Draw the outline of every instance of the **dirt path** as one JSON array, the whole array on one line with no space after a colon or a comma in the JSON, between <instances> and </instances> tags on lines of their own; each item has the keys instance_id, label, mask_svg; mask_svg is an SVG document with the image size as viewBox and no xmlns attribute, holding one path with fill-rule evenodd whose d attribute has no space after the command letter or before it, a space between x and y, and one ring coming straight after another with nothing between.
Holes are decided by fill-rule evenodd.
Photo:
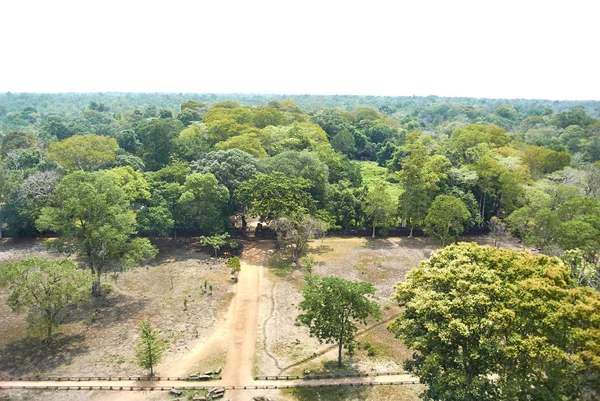
<instances>
[{"instance_id":1,"label":"dirt path","mask_svg":"<svg viewBox=\"0 0 600 401\"><path fill-rule=\"evenodd\" d=\"M222 375L222 382L229 386L249 385L253 382L252 373L258 322L258 306L260 290L260 284L263 274L263 266L254 266L241 261L241 268L236 296L232 305L232 314L229 320L230 325L227 358L227 363ZM234 394L232 400L240 399L239 394Z\"/></svg>"}]
</instances>

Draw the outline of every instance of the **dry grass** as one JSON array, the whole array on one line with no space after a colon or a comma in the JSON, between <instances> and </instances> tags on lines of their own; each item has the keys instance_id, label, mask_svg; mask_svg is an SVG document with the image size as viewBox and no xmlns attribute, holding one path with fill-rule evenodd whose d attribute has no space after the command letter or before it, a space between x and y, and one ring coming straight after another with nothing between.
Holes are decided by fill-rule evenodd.
<instances>
[{"instance_id":1,"label":"dry grass","mask_svg":"<svg viewBox=\"0 0 600 401\"><path fill-rule=\"evenodd\" d=\"M0 374L19 376L36 374L86 376L104 375L124 376L145 374L134 364L133 355L138 323L146 318L170 340L170 347L163 359L164 365L182 356L204 337L209 335L232 298L232 283L223 259L215 259L198 250L191 238L174 242L165 239L158 243L160 252L155 262L122 273L105 275L103 283L112 288L109 293L78 310L70 311L51 348L42 345L39 339L25 337L26 320L24 315L15 315L5 306L6 290L0 290ZM37 256L53 257L44 251L39 242L19 243L14 246L4 243L0 256L1 260L17 260L22 257ZM184 310L184 299L187 299L187 310ZM157 374L164 373L158 365Z\"/></svg>"},{"instance_id":2,"label":"dry grass","mask_svg":"<svg viewBox=\"0 0 600 401\"><path fill-rule=\"evenodd\" d=\"M392 400L413 401L419 401L418 395L423 391L424 386L420 385L407 385L405 386L387 386L365 387L350 387L328 388L299 388L282 390L282 397L277 400L286 401L296 400L299 401L312 401L316 400L323 401L388 401Z\"/></svg>"}]
</instances>

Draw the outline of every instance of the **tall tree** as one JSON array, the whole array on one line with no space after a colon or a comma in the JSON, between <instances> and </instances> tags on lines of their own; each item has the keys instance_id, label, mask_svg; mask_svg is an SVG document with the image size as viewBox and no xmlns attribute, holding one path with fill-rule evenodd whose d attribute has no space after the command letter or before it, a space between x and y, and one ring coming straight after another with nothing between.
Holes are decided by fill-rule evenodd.
<instances>
[{"instance_id":1,"label":"tall tree","mask_svg":"<svg viewBox=\"0 0 600 401\"><path fill-rule=\"evenodd\" d=\"M147 239L136 237L137 229L135 212L131 210L129 198L123 190L116 185L114 176L104 172L87 173L83 172L75 172L65 177L57 187L53 199L52 206L44 207L36 224L39 230L51 230L59 233L59 240L64 246L71 247L84 257L93 274L98 277L93 286L93 293L98 296L102 294L101 287L101 275L106 269L135 264L145 259L154 257L157 251Z\"/></svg>"},{"instance_id":2,"label":"tall tree","mask_svg":"<svg viewBox=\"0 0 600 401\"><path fill-rule=\"evenodd\" d=\"M257 174L258 170L258 160L250 154L238 149L230 149L207 153L195 162L191 163L191 167L192 171L205 174L210 173L216 177L219 183L225 186L229 191L231 205L233 207L235 191L241 182L248 180Z\"/></svg>"},{"instance_id":3,"label":"tall tree","mask_svg":"<svg viewBox=\"0 0 600 401\"><path fill-rule=\"evenodd\" d=\"M210 174L193 173L187 176L180 199L178 201L182 218L192 230L199 230L203 233L208 234L215 234L224 231L226 222L228 217L227 210L227 203L229 199L229 193L226 187L218 183L214 175Z\"/></svg>"},{"instance_id":4,"label":"tall tree","mask_svg":"<svg viewBox=\"0 0 600 401\"><path fill-rule=\"evenodd\" d=\"M457 197L445 195L440 195L435 198L432 204L425 219L425 234L432 235L438 237L442 242L442 246L445 246L446 241L457 236L464 231L464 225L471 216L465 204Z\"/></svg>"},{"instance_id":5,"label":"tall tree","mask_svg":"<svg viewBox=\"0 0 600 401\"><path fill-rule=\"evenodd\" d=\"M180 121L169 117L163 119L163 112L161 109L161 118L157 119L143 120L136 128L135 132L142 144L141 152L141 156L146 167L152 171L158 170L169 163L171 153L175 150L176 142L179 133L183 130L184 126Z\"/></svg>"},{"instance_id":6,"label":"tall tree","mask_svg":"<svg viewBox=\"0 0 600 401\"><path fill-rule=\"evenodd\" d=\"M559 259L508 250L463 243L442 249L409 273L405 282L398 284L394 298L404 310L389 328L415 353L405 364L405 368L416 375L427 387L421 397L425 400L453 401L520 400L572 400L593 399L599 390L600 361L597 357L600 340L600 320L597 311L600 306L600 293L590 288L573 286L568 269Z\"/></svg>"},{"instance_id":7,"label":"tall tree","mask_svg":"<svg viewBox=\"0 0 600 401\"><path fill-rule=\"evenodd\" d=\"M310 183L306 179L299 177L289 177L279 172L275 172L270 174L259 174L252 178L240 184L237 190L236 197L248 210L249 215L260 216L262 221L269 221L279 216L291 215L300 211L311 213L316 211L315 203L309 192Z\"/></svg>"},{"instance_id":8,"label":"tall tree","mask_svg":"<svg viewBox=\"0 0 600 401\"><path fill-rule=\"evenodd\" d=\"M379 227L389 225L392 218L397 208L394 200L387 190L387 185L383 182L379 182L367 193L366 200L365 213L373 228L372 233L372 238L375 238L376 231L376 227Z\"/></svg>"},{"instance_id":9,"label":"tall tree","mask_svg":"<svg viewBox=\"0 0 600 401\"><path fill-rule=\"evenodd\" d=\"M368 298L375 294L375 289L371 283L348 281L338 277L330 276L323 277L313 276L308 276L308 283L303 289L304 300L299 305L301 313L297 318L299 322L308 326L310 331L310 335L315 337L321 342L338 344L338 367L342 367L342 348L353 351L355 340L355 336L358 329L357 324L366 324L368 317L380 318L380 309L378 303Z\"/></svg>"},{"instance_id":10,"label":"tall tree","mask_svg":"<svg viewBox=\"0 0 600 401\"><path fill-rule=\"evenodd\" d=\"M47 159L57 163L68 171L95 171L104 168L110 167L116 164L116 158L119 147L115 139L103 136L93 135L75 135L59 142L52 143L47 150Z\"/></svg>"},{"instance_id":11,"label":"tall tree","mask_svg":"<svg viewBox=\"0 0 600 401\"><path fill-rule=\"evenodd\" d=\"M89 273L79 269L73 262L67 259L52 259L29 258L3 266L0 270L0 285L8 285L11 292L7 300L8 306L16 313L29 312L30 327L34 330L38 329L44 333L46 342L50 341L54 330L60 323L67 308L77 305L89 297L89 288L94 279Z\"/></svg>"}]
</instances>

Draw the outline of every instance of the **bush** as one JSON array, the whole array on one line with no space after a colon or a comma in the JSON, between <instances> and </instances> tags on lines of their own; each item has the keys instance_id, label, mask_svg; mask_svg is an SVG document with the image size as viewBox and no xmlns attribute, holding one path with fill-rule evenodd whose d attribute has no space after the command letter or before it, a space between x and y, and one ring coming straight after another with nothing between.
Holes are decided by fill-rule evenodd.
<instances>
[{"instance_id":1,"label":"bush","mask_svg":"<svg viewBox=\"0 0 600 401\"><path fill-rule=\"evenodd\" d=\"M373 357L371 356L376 356L378 353L378 351L376 347L368 340L366 340L363 345L364 349L367 351L367 355Z\"/></svg>"}]
</instances>

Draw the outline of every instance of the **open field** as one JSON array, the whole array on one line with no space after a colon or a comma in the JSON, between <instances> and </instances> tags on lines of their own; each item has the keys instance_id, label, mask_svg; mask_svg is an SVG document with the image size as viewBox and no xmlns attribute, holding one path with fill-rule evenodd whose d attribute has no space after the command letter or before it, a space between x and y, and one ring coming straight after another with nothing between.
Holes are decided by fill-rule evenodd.
<instances>
[{"instance_id":1,"label":"open field","mask_svg":"<svg viewBox=\"0 0 600 401\"><path fill-rule=\"evenodd\" d=\"M314 274L339 276L352 280L371 281L377 289L376 297L382 308L382 319L359 329L356 349L353 355L344 354L344 365L341 370L336 367L336 346L322 344L310 337L306 328L295 323L304 280L302 272L293 268L285 252L275 252L272 241L245 242L240 282L233 286L223 259L215 259L200 251L191 239L159 242L160 254L153 263L115 275L107 275L105 281L112 289L107 296L69 315L52 348L46 351L38 339L25 337L26 322L24 316L12 314L5 304L6 290L0 291L0 375L29 376L33 375L108 376L145 374L132 361L138 321L147 318L169 338L172 346L157 369L158 375L183 376L195 371L224 367L222 385L251 385L253 375L297 374L327 372L341 373L401 371L403 363L411 352L387 330L387 323L399 313L399 308L390 299L396 283L404 280L407 273L438 248L437 241L425 238L390 238L384 239L328 237L310 244L308 255L315 258ZM249 400L252 396L264 394L276 400L401 400L416 401L423 387L419 385L398 386L236 391L226 395L233 400ZM170 398L168 394L159 392L113 392L109 391L47 392L36 390L0 391L0 400L27 400L34 394L37 400L165 400ZM2 262L31 256L57 257L45 250L41 242L4 240L0 253ZM464 239L489 244L490 238L480 237ZM520 248L513 241L505 241L503 247ZM183 307L184 296L188 299L187 312ZM204 281L213 291L204 290Z\"/></svg>"},{"instance_id":2,"label":"open field","mask_svg":"<svg viewBox=\"0 0 600 401\"><path fill-rule=\"evenodd\" d=\"M116 274L108 273L104 278L104 284L109 290L108 294L68 314L51 347L47 349L38 338L29 338L25 336L27 323L24 315L14 315L6 305L7 290L0 291L0 314L2 321L0 325L0 376L58 375L89 376L141 375L145 373L133 363L133 352L139 321L149 319L153 327L160 329L171 345L157 369L158 374L183 374L196 366L172 365L212 332L233 296L233 288L228 271L222 259L215 259L197 250L191 241L178 241L176 245L167 240L161 240L158 244L160 252L156 260L150 264ZM5 261L34 256L45 257L57 257L44 250L43 244L36 242L22 242L14 243L5 239L0 252L0 260ZM210 366L224 363L224 357L217 352L207 356ZM183 299L189 300L185 311Z\"/></svg>"}]
</instances>

